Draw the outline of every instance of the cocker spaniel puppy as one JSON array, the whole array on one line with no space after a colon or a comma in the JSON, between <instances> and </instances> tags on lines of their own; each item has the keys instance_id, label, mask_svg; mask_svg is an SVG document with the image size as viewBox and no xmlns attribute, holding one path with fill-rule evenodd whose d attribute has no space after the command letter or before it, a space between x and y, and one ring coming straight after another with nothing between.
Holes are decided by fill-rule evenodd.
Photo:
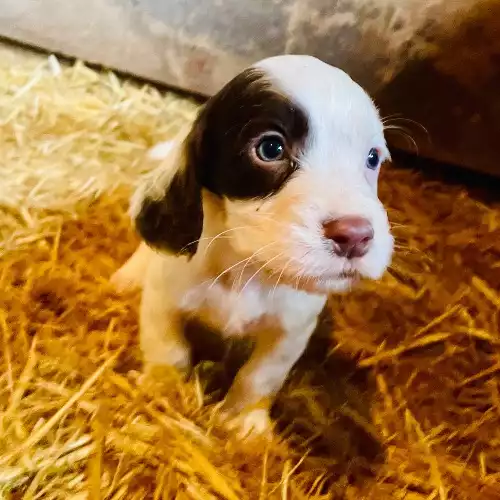
<instances>
[{"instance_id":1,"label":"cocker spaniel puppy","mask_svg":"<svg viewBox=\"0 0 500 500\"><path fill-rule=\"evenodd\" d=\"M386 212L377 195L377 181L381 165L389 156L378 111L367 93L344 72L309 56L286 55L265 59L239 74L207 102L183 140L169 151L169 144L158 145L150 156L162 159L154 174L132 198L131 215L144 242L112 279L118 287L141 285L140 338L146 369L168 365L186 371L190 364L190 348L182 332L185 319L193 316L227 336L254 336L255 350L237 376L225 400L222 413L244 433L269 431L270 424L268 412L272 399L306 347L329 293L348 291L360 278L380 279L390 262L394 244Z\"/></svg>"}]
</instances>

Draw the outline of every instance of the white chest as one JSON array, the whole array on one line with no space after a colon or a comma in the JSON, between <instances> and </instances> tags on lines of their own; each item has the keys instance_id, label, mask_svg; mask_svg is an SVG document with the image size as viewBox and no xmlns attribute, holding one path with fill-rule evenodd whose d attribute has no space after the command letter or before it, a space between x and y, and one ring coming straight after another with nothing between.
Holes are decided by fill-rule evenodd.
<instances>
[{"instance_id":1,"label":"white chest","mask_svg":"<svg viewBox=\"0 0 500 500\"><path fill-rule=\"evenodd\" d=\"M286 285L278 285L272 280L267 280L258 272L259 266L255 269L250 266L244 271L227 272L234 264L229 258L215 266L216 259L200 251L193 260L156 255L156 264L150 267L151 281L172 306L214 328L226 336L237 336L256 335L264 328L272 325L288 331L315 320L325 303L326 297L305 292ZM220 252L224 257L229 253Z\"/></svg>"},{"instance_id":2,"label":"white chest","mask_svg":"<svg viewBox=\"0 0 500 500\"><path fill-rule=\"evenodd\" d=\"M253 329L258 326L265 315L269 313L274 300L270 296L270 291L257 284L248 286L244 288L229 287L221 284L208 281L194 285L187 290L182 297L180 305L181 310L189 313L206 323L217 329L226 336L239 336L251 334Z\"/></svg>"}]
</instances>

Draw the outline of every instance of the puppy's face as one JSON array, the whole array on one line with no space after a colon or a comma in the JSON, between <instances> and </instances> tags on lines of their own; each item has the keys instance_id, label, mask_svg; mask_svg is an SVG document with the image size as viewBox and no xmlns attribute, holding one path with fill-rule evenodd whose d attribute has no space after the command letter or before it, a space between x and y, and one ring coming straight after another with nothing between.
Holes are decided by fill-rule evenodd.
<instances>
[{"instance_id":1,"label":"puppy's face","mask_svg":"<svg viewBox=\"0 0 500 500\"><path fill-rule=\"evenodd\" d=\"M202 188L220 198L224 208L227 234L241 258L249 257L272 279L315 291L340 291L348 288L357 277L379 278L390 262L393 245L386 213L377 196L378 172L388 154L378 113L369 96L343 72L308 56L280 56L265 60L240 74L207 103L194 125L184 145L184 160L177 171L169 178L160 195L145 197L136 219L138 228L145 240L156 246L178 253L194 253L203 227Z\"/></svg>"}]
</instances>

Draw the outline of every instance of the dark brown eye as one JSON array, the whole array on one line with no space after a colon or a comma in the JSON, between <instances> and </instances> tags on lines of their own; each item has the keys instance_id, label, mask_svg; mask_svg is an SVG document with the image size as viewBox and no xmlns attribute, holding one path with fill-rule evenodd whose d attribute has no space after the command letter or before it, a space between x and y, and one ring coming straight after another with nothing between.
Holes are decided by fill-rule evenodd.
<instances>
[{"instance_id":1,"label":"dark brown eye","mask_svg":"<svg viewBox=\"0 0 500 500\"><path fill-rule=\"evenodd\" d=\"M277 135L263 137L256 147L256 154L259 160L266 162L274 162L282 160L285 154L285 147L283 139Z\"/></svg>"}]
</instances>

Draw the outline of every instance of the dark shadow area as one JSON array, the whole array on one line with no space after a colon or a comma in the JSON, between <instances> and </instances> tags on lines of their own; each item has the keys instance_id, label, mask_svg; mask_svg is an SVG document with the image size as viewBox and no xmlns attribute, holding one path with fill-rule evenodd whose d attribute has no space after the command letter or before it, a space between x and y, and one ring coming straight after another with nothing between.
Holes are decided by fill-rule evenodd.
<instances>
[{"instance_id":1,"label":"dark shadow area","mask_svg":"<svg viewBox=\"0 0 500 500\"><path fill-rule=\"evenodd\" d=\"M443 163L406 152L399 149L395 149L391 151L393 167L398 169L413 170L420 172L424 181L439 182L443 184L443 189L447 186L453 186L466 189L470 196L482 202L489 203L500 200L500 176L496 176L486 173L476 171L452 164Z\"/></svg>"},{"instance_id":2,"label":"dark shadow area","mask_svg":"<svg viewBox=\"0 0 500 500\"><path fill-rule=\"evenodd\" d=\"M384 453L370 417L370 409L375 387L368 371L357 368L355 361L345 358L332 351L334 344L332 333L334 327L331 315L325 310L307 349L296 365L278 396L272 409L272 416L282 437L286 438L298 455L308 454L308 460L328 459L331 465L331 480L345 475L350 481L355 482L376 470L376 466L384 461ZM192 322L186 329L186 335L193 347L193 361L204 384L205 393L211 401L222 400L237 372L251 354L252 344L247 341L224 340L218 334Z\"/></svg>"},{"instance_id":3,"label":"dark shadow area","mask_svg":"<svg viewBox=\"0 0 500 500\"><path fill-rule=\"evenodd\" d=\"M430 46L433 50L405 62L401 72L375 94L375 99L383 117L393 117L392 124L407 130L414 137L419 153L423 156L493 174L500 175L500 169L497 158L498 140L500 136L500 102L498 90L500 86L500 3L492 1L474 4L468 11L463 11L455 22L429 19L417 36ZM402 134L389 131L387 135L391 146L416 153L414 145Z\"/></svg>"},{"instance_id":4,"label":"dark shadow area","mask_svg":"<svg viewBox=\"0 0 500 500\"><path fill-rule=\"evenodd\" d=\"M334 323L330 313L326 309L322 315L317 329L306 351L293 370L283 389L278 396L272 414L277 419L279 432L288 439L301 454L311 450L315 457L327 457L336 461L331 471L333 476L346 475L352 482L372 471L384 460L384 453L376 430L371 419L371 406L375 389L374 381L369 370L358 368L355 360L346 357L334 351Z\"/></svg>"}]
</instances>

